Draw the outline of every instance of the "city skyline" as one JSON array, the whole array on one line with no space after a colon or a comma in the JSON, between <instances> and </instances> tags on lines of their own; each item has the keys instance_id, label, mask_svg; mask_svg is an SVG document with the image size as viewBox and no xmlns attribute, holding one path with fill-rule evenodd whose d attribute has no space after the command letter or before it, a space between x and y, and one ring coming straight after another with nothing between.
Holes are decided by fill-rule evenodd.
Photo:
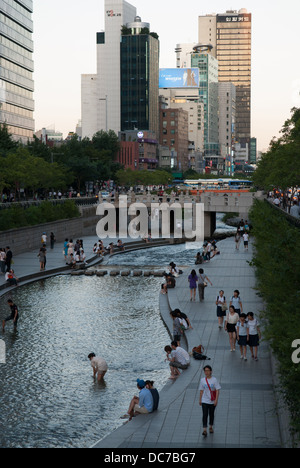
<instances>
[{"instance_id":1,"label":"city skyline","mask_svg":"<svg viewBox=\"0 0 300 468\"><path fill-rule=\"evenodd\" d=\"M245 7L252 15L252 136L258 139L258 150L266 150L273 136L278 137L284 121L289 118L291 107L300 106L300 65L297 61L297 15L300 11L300 5L294 0L287 0L285 10L281 6L279 0L274 1L271 8L256 0L241 3L229 4L224 1L212 1L206 9L196 1L190 0L188 8L183 9L178 0L173 1L171 14L168 2L159 3L155 0L150 5L144 0L138 0L130 2L137 8L137 14L145 21L151 23L151 30L157 32L160 38L160 68L174 68L176 64L175 48L178 43L198 42L198 16L215 13L223 13L228 9L238 10ZM52 0L50 11L46 1L34 4L35 90L35 110L36 131L44 127L54 126L66 136L69 131L74 131L77 123L81 116L81 74L95 73L96 53L96 33L104 29L104 0L89 0L83 4L77 0L60 2Z\"/></svg>"}]
</instances>

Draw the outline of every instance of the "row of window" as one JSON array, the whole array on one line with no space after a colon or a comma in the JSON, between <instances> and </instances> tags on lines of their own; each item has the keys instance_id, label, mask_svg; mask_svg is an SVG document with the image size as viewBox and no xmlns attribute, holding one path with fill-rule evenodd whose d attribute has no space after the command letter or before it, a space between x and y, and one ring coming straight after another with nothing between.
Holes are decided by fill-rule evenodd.
<instances>
[{"instance_id":1,"label":"row of window","mask_svg":"<svg viewBox=\"0 0 300 468\"><path fill-rule=\"evenodd\" d=\"M2 44L8 48L8 49L13 50L13 51L30 60L32 60L32 58L33 54L23 47L22 47L3 36L0 36L0 44Z\"/></svg>"},{"instance_id":2,"label":"row of window","mask_svg":"<svg viewBox=\"0 0 300 468\"><path fill-rule=\"evenodd\" d=\"M8 129L9 133L15 136L29 138L33 138L33 131L17 127L9 126Z\"/></svg>"},{"instance_id":3,"label":"row of window","mask_svg":"<svg viewBox=\"0 0 300 468\"><path fill-rule=\"evenodd\" d=\"M6 6L4 3L4 11L10 16L21 24L30 31L32 32L33 30L33 22L31 19L31 13L18 3L16 1L12 0L4 0L6 4Z\"/></svg>"},{"instance_id":4,"label":"row of window","mask_svg":"<svg viewBox=\"0 0 300 468\"><path fill-rule=\"evenodd\" d=\"M4 24L16 32L20 34L25 37L31 41L32 41L32 33L17 23L6 16L2 13L0 13L0 23L2 23Z\"/></svg>"},{"instance_id":5,"label":"row of window","mask_svg":"<svg viewBox=\"0 0 300 468\"><path fill-rule=\"evenodd\" d=\"M0 58L0 67L2 67L7 70L9 70L30 80L33 80L33 73L29 71L24 68L17 65L3 58Z\"/></svg>"},{"instance_id":6,"label":"row of window","mask_svg":"<svg viewBox=\"0 0 300 468\"><path fill-rule=\"evenodd\" d=\"M30 91L21 87L8 82L6 82L2 80L0 80L0 88L5 90L4 91L10 92L19 95L28 99L33 100L33 92Z\"/></svg>"},{"instance_id":7,"label":"row of window","mask_svg":"<svg viewBox=\"0 0 300 468\"><path fill-rule=\"evenodd\" d=\"M3 102L1 108L4 112L5 111L24 117L28 118L33 119L33 111L30 111L26 109Z\"/></svg>"}]
</instances>

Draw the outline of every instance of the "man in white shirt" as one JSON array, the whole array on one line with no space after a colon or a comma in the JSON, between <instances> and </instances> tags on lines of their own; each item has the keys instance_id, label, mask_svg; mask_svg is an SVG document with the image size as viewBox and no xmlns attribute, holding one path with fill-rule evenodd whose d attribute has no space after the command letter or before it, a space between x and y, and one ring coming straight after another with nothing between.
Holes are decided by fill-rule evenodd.
<instances>
[{"instance_id":1,"label":"man in white shirt","mask_svg":"<svg viewBox=\"0 0 300 468\"><path fill-rule=\"evenodd\" d=\"M170 379L174 379L181 375L179 369L185 370L189 367L190 363L190 357L187 351L186 351L182 348L178 346L176 341L171 342L171 349L170 347L166 347L165 349L167 353L167 358L170 362L170 365L171 375Z\"/></svg>"}]
</instances>

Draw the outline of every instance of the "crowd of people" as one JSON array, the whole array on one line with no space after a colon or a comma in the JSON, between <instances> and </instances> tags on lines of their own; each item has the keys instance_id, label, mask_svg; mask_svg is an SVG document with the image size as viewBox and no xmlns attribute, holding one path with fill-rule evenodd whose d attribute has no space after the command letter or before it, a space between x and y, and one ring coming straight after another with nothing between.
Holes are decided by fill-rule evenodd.
<instances>
[{"instance_id":1,"label":"crowd of people","mask_svg":"<svg viewBox=\"0 0 300 468\"><path fill-rule=\"evenodd\" d=\"M102 240L100 239L94 244L93 249L93 253L97 255L99 257L103 256L102 257L106 254L112 255L115 252L125 251L125 246L122 240L118 239L117 243L115 245L112 241L109 245L105 247Z\"/></svg>"},{"instance_id":2,"label":"crowd of people","mask_svg":"<svg viewBox=\"0 0 300 468\"><path fill-rule=\"evenodd\" d=\"M247 362L247 352L250 347L252 360L258 361L258 349L261 338L260 324L253 312L244 313L242 300L239 291L235 290L227 301L224 290L220 290L215 301L218 324L219 329L224 329L228 334L230 351L235 353L237 344L240 350L240 358ZM179 309L174 309L170 314L173 321L173 337L170 345L165 346L166 360L170 366L170 380L176 380L191 364L190 354L180 345L185 332L193 328L191 322L186 314ZM201 378L199 402L203 413L203 436L207 437L208 421L209 419L209 433L213 433L215 411L218 401L221 387L217 379L213 376L211 366L204 366L205 377ZM152 380L145 381L137 379L138 396L134 396L130 402L127 412L122 418L130 420L140 414L149 414L158 409L159 403L159 394ZM190 293L190 301L195 303L198 289L199 303L205 301L205 289L213 284L202 267L197 271L193 268L187 279ZM85 262L85 255L82 240L65 239L63 253L66 263L73 267L79 262ZM11 268L11 264L13 255L9 247L0 249L0 271L7 275L8 285L15 285L19 282ZM94 379L98 382L103 381L108 369L108 364L104 359L92 353L88 356L92 366ZM176 287L176 280L183 272L171 261L165 274L165 282L161 287L162 294L167 294L168 290ZM209 261L220 252L215 241L203 243L203 252L197 254L195 263L199 265ZM119 239L116 245L112 243L105 247L103 241L99 240L93 246L93 253L99 256L114 253L114 249L125 250L124 244ZM2 322L3 332L7 322L12 321L16 329L18 323L19 315L18 308L11 299L7 301L12 313ZM46 268L47 240L46 233L42 233L41 241L42 245L38 254L41 272ZM235 238L243 238L245 249L248 249L249 233L248 222L240 221ZM52 249L56 238L51 232L50 240Z\"/></svg>"}]
</instances>

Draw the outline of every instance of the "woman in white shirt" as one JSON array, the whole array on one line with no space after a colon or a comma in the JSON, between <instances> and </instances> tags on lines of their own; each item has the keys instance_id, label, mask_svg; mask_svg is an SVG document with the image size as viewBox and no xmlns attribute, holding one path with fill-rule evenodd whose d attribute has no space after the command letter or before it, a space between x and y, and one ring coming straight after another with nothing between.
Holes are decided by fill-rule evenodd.
<instances>
[{"instance_id":1,"label":"woman in white shirt","mask_svg":"<svg viewBox=\"0 0 300 468\"><path fill-rule=\"evenodd\" d=\"M219 328L223 328L223 324L224 318L226 315L226 298L222 289L221 291L220 289L219 294L216 299L217 310L217 314L219 326Z\"/></svg>"},{"instance_id":2,"label":"woman in white shirt","mask_svg":"<svg viewBox=\"0 0 300 468\"><path fill-rule=\"evenodd\" d=\"M235 351L236 339L236 324L238 323L239 319L239 315L235 310L235 309L232 305L229 307L229 311L226 317L225 325L225 329L228 333L229 337L229 341L231 350L231 352Z\"/></svg>"},{"instance_id":3,"label":"woman in white shirt","mask_svg":"<svg viewBox=\"0 0 300 468\"><path fill-rule=\"evenodd\" d=\"M200 396L199 403L202 408L203 416L203 432L202 434L205 438L207 435L207 429L208 415L209 417L209 431L211 434L214 432L213 428L214 422L215 410L217 406L221 387L217 379L212 376L212 368L209 366L205 366L204 369L205 377L201 379L200 384Z\"/></svg>"},{"instance_id":4,"label":"woman in white shirt","mask_svg":"<svg viewBox=\"0 0 300 468\"><path fill-rule=\"evenodd\" d=\"M252 357L255 361L259 361L257 356L258 352L259 341L261 338L261 334L258 321L254 316L253 312L249 312L247 315L249 331L249 345Z\"/></svg>"},{"instance_id":5,"label":"woman in white shirt","mask_svg":"<svg viewBox=\"0 0 300 468\"><path fill-rule=\"evenodd\" d=\"M246 323L246 318L247 318L246 314L242 313L240 316L240 319L236 326L237 334L237 338L240 349L241 355L241 359L244 359L244 361L247 361L247 345L249 341L249 327L247 321Z\"/></svg>"},{"instance_id":6,"label":"woman in white shirt","mask_svg":"<svg viewBox=\"0 0 300 468\"><path fill-rule=\"evenodd\" d=\"M234 306L235 310L239 315L242 313L243 313L243 307L242 302L240 296L240 292L237 290L235 290L233 295L231 298L230 302L230 306Z\"/></svg>"}]
</instances>

